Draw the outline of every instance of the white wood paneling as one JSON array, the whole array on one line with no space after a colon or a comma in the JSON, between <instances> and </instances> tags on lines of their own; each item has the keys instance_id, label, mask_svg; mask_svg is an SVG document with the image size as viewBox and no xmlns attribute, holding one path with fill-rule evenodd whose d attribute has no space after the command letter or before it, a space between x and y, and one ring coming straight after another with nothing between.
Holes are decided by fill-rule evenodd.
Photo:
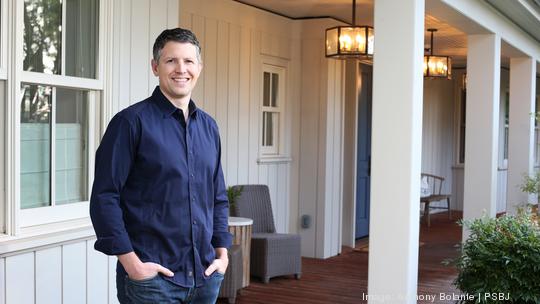
<instances>
[{"instance_id":1,"label":"white wood paneling","mask_svg":"<svg viewBox=\"0 0 540 304\"><path fill-rule=\"evenodd\" d=\"M149 71L148 72L149 62L151 57L148 50L149 46L153 44L149 38L149 24L154 24L159 21L150 22L150 0L139 0L135 2L132 2L131 13L131 18L130 65L131 69L130 74L130 90L131 94L130 99L131 103L145 99L148 95ZM165 17L160 20L166 19Z\"/></svg>"},{"instance_id":2,"label":"white wood paneling","mask_svg":"<svg viewBox=\"0 0 540 304\"><path fill-rule=\"evenodd\" d=\"M62 251L60 247L54 247L48 249L37 251L35 253L35 285L35 298L37 304L62 303Z\"/></svg>"},{"instance_id":3,"label":"white wood paneling","mask_svg":"<svg viewBox=\"0 0 540 304\"><path fill-rule=\"evenodd\" d=\"M150 58L153 58L153 46L155 39L164 29L168 28L168 18L161 18L156 20L153 22L148 22L149 26L148 35L148 41L146 44L148 50L147 55L149 55L138 63L142 68L146 68L148 63L150 65ZM149 2L150 16L158 15L162 12L168 12L168 4L169 4L167 0L154 0ZM159 84L158 78L154 76L151 69L147 71L148 75L148 79L147 90L143 93L145 94ZM175 13L173 11L169 13ZM146 96L142 97L146 99Z\"/></svg>"},{"instance_id":4,"label":"white wood paneling","mask_svg":"<svg viewBox=\"0 0 540 304\"><path fill-rule=\"evenodd\" d=\"M215 118L217 97L217 77L218 65L217 67L218 50L221 51L221 49L218 45L218 21L214 19L205 18L205 33L204 35L205 43L203 47L204 51L204 68L202 74L204 81L204 94L203 98L204 107L201 105L205 111Z\"/></svg>"},{"instance_id":5,"label":"white wood paneling","mask_svg":"<svg viewBox=\"0 0 540 304\"><path fill-rule=\"evenodd\" d=\"M5 260L5 276L6 280L5 284L6 288L6 303L29 304L35 303L35 267L34 252L8 257Z\"/></svg>"},{"instance_id":6,"label":"white wood paneling","mask_svg":"<svg viewBox=\"0 0 540 304\"><path fill-rule=\"evenodd\" d=\"M75 243L62 246L62 296L64 303L85 303L86 301L87 286L86 282L87 278L87 260L86 256L87 252L86 247L86 241Z\"/></svg>"},{"instance_id":7,"label":"white wood paneling","mask_svg":"<svg viewBox=\"0 0 540 304\"><path fill-rule=\"evenodd\" d=\"M239 125L238 118L240 118L239 104L240 76L240 50L241 28L240 26L231 24L229 30L228 65L228 99L226 112L227 116L227 134L226 141L227 145L226 149L227 153L226 168L226 179L229 184L238 184L238 180L239 164L238 160L239 154Z\"/></svg>"},{"instance_id":8,"label":"white wood paneling","mask_svg":"<svg viewBox=\"0 0 540 304\"><path fill-rule=\"evenodd\" d=\"M6 302L6 283L5 262L5 258L0 258L0 304L5 304Z\"/></svg>"},{"instance_id":9,"label":"white wood paneling","mask_svg":"<svg viewBox=\"0 0 540 304\"><path fill-rule=\"evenodd\" d=\"M117 257L113 256L109 256L107 257L108 267L108 281L107 285L108 289L108 296L109 304L118 304L116 285L116 268L118 260Z\"/></svg>"},{"instance_id":10,"label":"white wood paneling","mask_svg":"<svg viewBox=\"0 0 540 304\"><path fill-rule=\"evenodd\" d=\"M251 50L251 30L242 26L241 30L240 43L240 57L239 82L239 105L237 122L238 120L238 149L237 153L238 161L238 173L237 184L248 184L249 168L249 162L245 165L245 161L249 159L250 113L250 95L251 91L250 82L251 76L250 72Z\"/></svg>"},{"instance_id":11,"label":"white wood paneling","mask_svg":"<svg viewBox=\"0 0 540 304\"><path fill-rule=\"evenodd\" d=\"M94 240L86 241L87 261L87 303L90 304L107 303L108 299L108 285L107 283L109 278L108 257L105 255L97 251L93 248Z\"/></svg>"},{"instance_id":12,"label":"white wood paneling","mask_svg":"<svg viewBox=\"0 0 540 304\"><path fill-rule=\"evenodd\" d=\"M112 108L119 111L128 106L132 103L131 84L131 79L132 75L131 68L131 47L132 32L131 28L132 18L131 19L132 4L132 0L119 0L120 4L120 15L116 18L120 20L120 24L115 24L115 27L119 27L120 36L117 38L120 43L118 46L117 60L119 61L118 74L114 75L113 83L118 83L117 89L118 95L118 100L111 101L118 104ZM138 47L147 47L145 46L135 46Z\"/></svg>"},{"instance_id":13,"label":"white wood paneling","mask_svg":"<svg viewBox=\"0 0 540 304\"><path fill-rule=\"evenodd\" d=\"M424 91L422 141L422 172L441 176L445 178L442 193L452 193L452 170L454 146L453 135L454 111L454 82L444 79L424 79ZM436 202L433 206L446 206L446 202ZM456 205L452 197L451 203L453 210Z\"/></svg>"},{"instance_id":14,"label":"white wood paneling","mask_svg":"<svg viewBox=\"0 0 540 304\"><path fill-rule=\"evenodd\" d=\"M300 233L302 237L302 255L323 258L335 255L341 251L341 246L342 174L342 156L343 118L344 80L343 65L341 61L329 60L324 57L324 29L334 21L324 20L307 20L302 22L302 33L304 37L302 41L302 74L300 117L301 115L298 187L299 197L299 207L298 218L308 214L312 219L312 227L300 229Z\"/></svg>"},{"instance_id":15,"label":"white wood paneling","mask_svg":"<svg viewBox=\"0 0 540 304\"><path fill-rule=\"evenodd\" d=\"M167 15L167 27L170 28L174 28L178 26L179 26L179 0L165 0L163 1L167 1L167 11L166 9ZM158 15L159 16L164 12L160 11ZM154 2L155 0L151 1Z\"/></svg>"},{"instance_id":16,"label":"white wood paneling","mask_svg":"<svg viewBox=\"0 0 540 304\"><path fill-rule=\"evenodd\" d=\"M73 242L69 241L65 244L61 244L47 248L15 255L0 259L0 304L7 303L42 303L46 304L53 303L86 303L91 304L118 303L116 296L116 257L108 257L94 250L93 245L95 239Z\"/></svg>"}]
</instances>

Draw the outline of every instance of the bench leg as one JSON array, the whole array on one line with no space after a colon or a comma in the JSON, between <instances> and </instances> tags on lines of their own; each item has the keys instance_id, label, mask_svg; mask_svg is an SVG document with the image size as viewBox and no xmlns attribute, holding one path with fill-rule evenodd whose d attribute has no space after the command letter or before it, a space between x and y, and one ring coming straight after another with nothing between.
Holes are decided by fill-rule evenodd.
<instances>
[{"instance_id":1,"label":"bench leg","mask_svg":"<svg viewBox=\"0 0 540 304\"><path fill-rule=\"evenodd\" d=\"M448 217L451 221L452 218L450 204L450 198L447 198L448 215Z\"/></svg>"},{"instance_id":2,"label":"bench leg","mask_svg":"<svg viewBox=\"0 0 540 304\"><path fill-rule=\"evenodd\" d=\"M430 219L429 206L429 202L425 202L424 213L424 217L426 220L428 228L429 226L430 228Z\"/></svg>"}]
</instances>

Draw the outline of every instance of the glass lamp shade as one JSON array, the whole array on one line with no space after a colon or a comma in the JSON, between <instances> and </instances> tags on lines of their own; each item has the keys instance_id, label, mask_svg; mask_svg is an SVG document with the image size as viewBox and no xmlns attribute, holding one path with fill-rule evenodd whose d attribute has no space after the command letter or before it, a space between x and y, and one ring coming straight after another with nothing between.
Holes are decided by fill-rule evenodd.
<instances>
[{"instance_id":1,"label":"glass lamp shade","mask_svg":"<svg viewBox=\"0 0 540 304\"><path fill-rule=\"evenodd\" d=\"M441 56L425 55L424 60L423 69L425 77L440 78L444 78L451 79L451 58L447 56Z\"/></svg>"},{"instance_id":2,"label":"glass lamp shade","mask_svg":"<svg viewBox=\"0 0 540 304\"><path fill-rule=\"evenodd\" d=\"M356 57L371 57L373 54L373 49L374 37L373 28L368 26L338 26L326 30L326 57L342 59Z\"/></svg>"}]
</instances>

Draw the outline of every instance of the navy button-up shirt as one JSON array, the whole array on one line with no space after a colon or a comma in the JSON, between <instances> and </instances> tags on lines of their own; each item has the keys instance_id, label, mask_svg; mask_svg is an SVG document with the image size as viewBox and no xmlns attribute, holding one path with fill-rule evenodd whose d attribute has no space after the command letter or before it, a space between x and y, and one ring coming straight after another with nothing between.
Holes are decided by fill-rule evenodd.
<instances>
[{"instance_id":1,"label":"navy button-up shirt","mask_svg":"<svg viewBox=\"0 0 540 304\"><path fill-rule=\"evenodd\" d=\"M157 86L152 96L121 111L111 120L96 154L95 178L91 195L90 212L97 238L95 249L109 255L118 255L134 251L143 262L152 262L160 264L174 272L174 277L168 279L183 287L202 286L205 281L204 271L215 259L215 248L230 246L232 238L228 230L228 200L220 161L221 151L217 124L209 115L196 107L192 100L189 105L189 115L187 123L181 110L175 107L162 93ZM125 274L123 267L118 263L117 272Z\"/></svg>"}]
</instances>

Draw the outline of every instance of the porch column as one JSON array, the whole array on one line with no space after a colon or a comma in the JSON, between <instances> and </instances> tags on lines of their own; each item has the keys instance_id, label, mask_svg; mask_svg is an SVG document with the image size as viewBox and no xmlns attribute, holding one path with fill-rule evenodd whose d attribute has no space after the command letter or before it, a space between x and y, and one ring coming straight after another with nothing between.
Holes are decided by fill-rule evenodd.
<instances>
[{"instance_id":1,"label":"porch column","mask_svg":"<svg viewBox=\"0 0 540 304\"><path fill-rule=\"evenodd\" d=\"M464 197L463 218L467 220L480 217L485 214L490 217L496 217L497 171L499 106L500 92L500 36L493 34L468 35L467 72L466 115L464 189ZM465 228L463 234L464 241L469 235Z\"/></svg>"},{"instance_id":2,"label":"porch column","mask_svg":"<svg viewBox=\"0 0 540 304\"><path fill-rule=\"evenodd\" d=\"M419 203L421 155L423 83L424 0L377 0L374 5L374 27L376 31L373 72L372 143L371 198L370 221L368 286L369 303L381 303L381 297L389 297L386 302L391 303L416 303L418 267L419 221Z\"/></svg>"},{"instance_id":3,"label":"porch column","mask_svg":"<svg viewBox=\"0 0 540 304\"><path fill-rule=\"evenodd\" d=\"M535 112L536 70L536 62L531 58L510 58L510 65L509 124L508 154L507 207L508 213L515 213L519 204L523 203L536 202L536 198L521 191L519 185L523 184L523 174L532 174L534 162L534 117L531 113Z\"/></svg>"}]
</instances>

